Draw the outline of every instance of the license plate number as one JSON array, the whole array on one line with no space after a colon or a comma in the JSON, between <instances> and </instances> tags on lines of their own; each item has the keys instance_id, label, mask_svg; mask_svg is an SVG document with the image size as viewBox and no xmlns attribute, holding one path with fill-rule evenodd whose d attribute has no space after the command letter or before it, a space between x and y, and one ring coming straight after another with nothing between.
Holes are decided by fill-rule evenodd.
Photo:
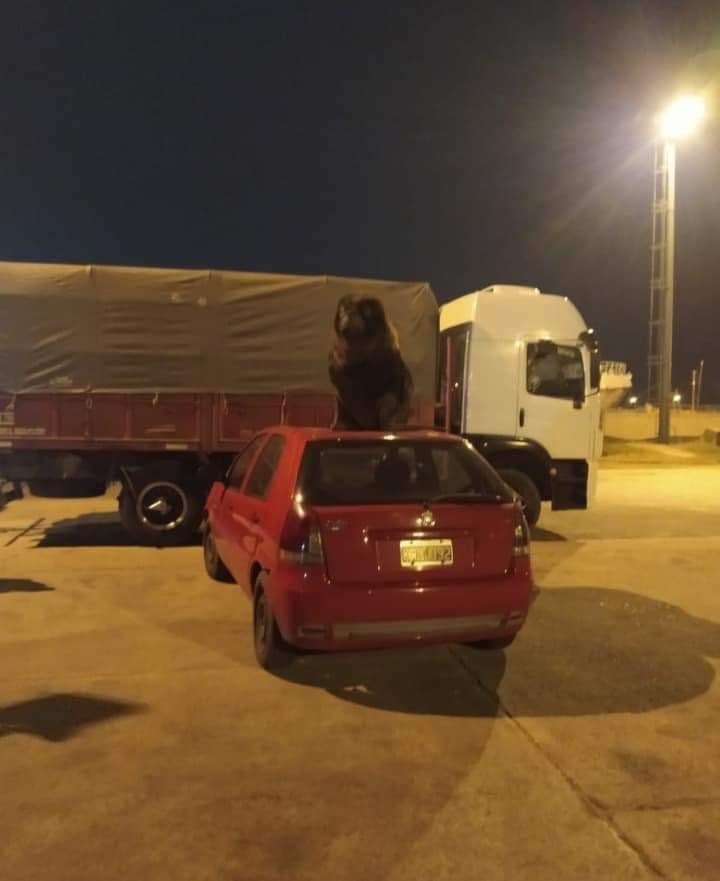
<instances>
[{"instance_id":1,"label":"license plate number","mask_svg":"<svg viewBox=\"0 0 720 881\"><path fill-rule=\"evenodd\" d=\"M449 566L453 564L453 545L450 539L437 539L435 540L408 540L400 542L400 556L401 566L405 568L425 568L437 566Z\"/></svg>"}]
</instances>

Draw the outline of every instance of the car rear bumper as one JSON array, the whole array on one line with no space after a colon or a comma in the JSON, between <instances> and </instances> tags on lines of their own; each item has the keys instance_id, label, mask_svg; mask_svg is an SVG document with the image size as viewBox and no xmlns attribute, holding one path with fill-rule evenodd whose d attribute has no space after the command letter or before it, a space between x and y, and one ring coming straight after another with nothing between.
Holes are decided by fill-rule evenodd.
<instances>
[{"instance_id":1,"label":"car rear bumper","mask_svg":"<svg viewBox=\"0 0 720 881\"><path fill-rule=\"evenodd\" d=\"M341 587L327 583L313 585L306 582L301 589L275 584L271 599L276 619L285 640L301 648L331 650L371 648L410 643L465 642L508 637L521 629L537 591L528 575L470 585L426 587Z\"/></svg>"}]
</instances>

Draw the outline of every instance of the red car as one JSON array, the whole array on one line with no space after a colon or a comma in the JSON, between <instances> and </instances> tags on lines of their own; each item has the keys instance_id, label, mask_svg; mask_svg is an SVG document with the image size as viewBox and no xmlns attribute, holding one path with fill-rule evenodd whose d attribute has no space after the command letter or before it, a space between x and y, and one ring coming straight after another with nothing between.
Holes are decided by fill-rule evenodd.
<instances>
[{"instance_id":1,"label":"red car","mask_svg":"<svg viewBox=\"0 0 720 881\"><path fill-rule=\"evenodd\" d=\"M462 642L501 648L510 644L522 626L535 593L530 563L528 530L519 502L486 461L463 439L435 432L351 433L281 426L259 433L236 458L223 481L213 485L207 503L204 537L204 558L208 573L215 579L236 581L253 601L255 650L259 663L268 669L286 659L289 647L326 650L370 648L417 642Z\"/></svg>"}]
</instances>

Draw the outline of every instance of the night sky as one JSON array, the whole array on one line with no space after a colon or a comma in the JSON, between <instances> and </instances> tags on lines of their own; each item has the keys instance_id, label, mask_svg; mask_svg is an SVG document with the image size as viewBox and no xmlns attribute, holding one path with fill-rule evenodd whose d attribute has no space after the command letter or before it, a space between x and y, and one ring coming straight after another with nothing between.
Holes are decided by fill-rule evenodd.
<instances>
[{"instance_id":1,"label":"night sky","mask_svg":"<svg viewBox=\"0 0 720 881\"><path fill-rule=\"evenodd\" d=\"M528 284L570 296L600 335L604 356L629 361L642 394L646 379L653 115L679 86L701 87L712 102L720 77L720 5L715 2L433 2L151 2L17 0L0 5L0 259L224 268L428 280L441 301L495 282ZM676 386L687 390L691 366L706 357L706 396L720 403L720 125L715 117L692 142L681 145L678 165Z\"/></svg>"}]
</instances>

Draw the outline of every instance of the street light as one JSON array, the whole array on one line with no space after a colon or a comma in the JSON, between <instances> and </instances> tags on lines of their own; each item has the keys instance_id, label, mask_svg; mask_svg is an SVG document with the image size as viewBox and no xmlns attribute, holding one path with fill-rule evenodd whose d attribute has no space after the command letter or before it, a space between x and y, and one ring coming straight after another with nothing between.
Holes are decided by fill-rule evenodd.
<instances>
[{"instance_id":1,"label":"street light","mask_svg":"<svg viewBox=\"0 0 720 881\"><path fill-rule=\"evenodd\" d=\"M675 141L690 136L698 127L704 118L706 110L704 100L697 96L685 96L679 98L667 107L660 115L658 120L661 137L665 140Z\"/></svg>"},{"instance_id":2,"label":"street light","mask_svg":"<svg viewBox=\"0 0 720 881\"><path fill-rule=\"evenodd\" d=\"M650 346L648 366L649 395L652 397L657 386L656 400L659 406L659 440L663 443L670 443L670 416L672 404L672 358L673 336L675 219L675 177L677 141L688 137L700 126L706 111L703 99L697 96L684 96L678 98L661 113L657 120L660 144L656 146L655 159L650 326Z\"/></svg>"}]
</instances>

